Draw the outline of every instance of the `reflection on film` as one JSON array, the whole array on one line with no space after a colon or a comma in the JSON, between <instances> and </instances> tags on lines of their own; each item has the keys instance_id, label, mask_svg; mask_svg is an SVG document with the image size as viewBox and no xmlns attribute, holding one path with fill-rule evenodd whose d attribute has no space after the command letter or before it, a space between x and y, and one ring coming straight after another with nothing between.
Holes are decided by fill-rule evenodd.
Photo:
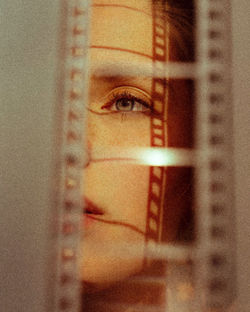
<instances>
[{"instance_id":1,"label":"reflection on film","mask_svg":"<svg viewBox=\"0 0 250 312\"><path fill-rule=\"evenodd\" d=\"M194 60L193 26L194 22L192 1L122 0L93 0L91 8L91 28L89 52L89 81L88 104L86 108L86 142L88 160L83 168L84 182L84 199L83 236L81 249L80 274L83 285L83 308L84 312L115 311L119 312L172 311L190 311L194 294L192 279L192 257L188 248L195 239L193 197L193 161L195 156L192 150L194 146L193 124L194 108L194 84L188 67ZM184 63L183 68L177 66Z\"/></svg>"}]
</instances>

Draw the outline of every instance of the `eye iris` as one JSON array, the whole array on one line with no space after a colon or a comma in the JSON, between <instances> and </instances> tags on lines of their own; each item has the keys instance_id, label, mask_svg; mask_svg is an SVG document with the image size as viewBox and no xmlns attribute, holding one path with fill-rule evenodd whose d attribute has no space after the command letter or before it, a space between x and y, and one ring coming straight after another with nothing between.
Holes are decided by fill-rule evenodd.
<instances>
[{"instance_id":1,"label":"eye iris","mask_svg":"<svg viewBox=\"0 0 250 312\"><path fill-rule=\"evenodd\" d=\"M116 101L116 109L118 110L127 111L131 111L133 109L134 105L134 100L123 98Z\"/></svg>"}]
</instances>

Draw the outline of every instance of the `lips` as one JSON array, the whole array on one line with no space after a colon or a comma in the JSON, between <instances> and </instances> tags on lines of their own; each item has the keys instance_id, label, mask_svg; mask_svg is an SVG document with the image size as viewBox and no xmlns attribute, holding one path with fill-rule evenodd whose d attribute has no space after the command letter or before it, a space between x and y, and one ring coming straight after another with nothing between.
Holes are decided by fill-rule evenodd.
<instances>
[{"instance_id":1,"label":"lips","mask_svg":"<svg viewBox=\"0 0 250 312\"><path fill-rule=\"evenodd\" d=\"M104 213L102 209L95 204L90 200L88 198L84 197L84 209L83 211L85 215L90 215L88 216L93 215L91 216L98 215L103 215Z\"/></svg>"}]
</instances>

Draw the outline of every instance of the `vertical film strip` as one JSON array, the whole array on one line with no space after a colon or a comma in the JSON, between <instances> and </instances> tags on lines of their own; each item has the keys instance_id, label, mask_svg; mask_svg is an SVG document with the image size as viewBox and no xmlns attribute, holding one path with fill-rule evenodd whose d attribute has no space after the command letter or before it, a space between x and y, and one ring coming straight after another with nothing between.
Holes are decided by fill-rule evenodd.
<instances>
[{"instance_id":1,"label":"vertical film strip","mask_svg":"<svg viewBox=\"0 0 250 312\"><path fill-rule=\"evenodd\" d=\"M45 223L53 223L52 235L45 244L52 246L54 258L50 263L49 274L53 271L47 286L47 297L49 302L37 312L192 312L231 312L230 307L236 295L234 213L232 129L231 60L231 0L201 0L191 1L194 5L195 43L193 59L181 61L172 57L172 46L179 47L172 42L173 31L161 6L157 7L150 1L151 11L137 5L140 1L118 2L110 0L97 2L89 0L58 0L57 7L61 21L58 37L60 42L57 69L58 95L55 112L49 112L50 117L56 115L56 134L48 134L56 143L55 168L50 169L57 177L48 176L55 183L52 198L54 209ZM115 197L117 188L99 187L107 182L112 184L125 167L129 173L133 172L129 166L139 169L148 166L144 173L137 176L150 178L142 185L147 187L146 218L143 229L118 217L108 219L100 208L90 201L85 205L83 197L83 169L88 161L88 168L96 166L105 173L93 179L98 184L97 191L111 194L109 198ZM141 102L134 96L126 98L126 106L131 99L139 105L147 98L146 94L127 84L128 75L122 71L117 74L116 63L125 56L143 57L152 63L152 73L146 73L145 81L151 79L150 91L152 107L156 115L143 116L149 135L147 151L157 151L164 159L173 152L173 160L159 165L152 158L147 164L139 155L136 163L130 150L136 153L143 145L134 139L133 122L138 119L125 116L118 125L118 115L109 112L132 90L136 96L143 94ZM100 227L95 225L98 232L102 225L107 225L107 233L111 233L108 243L104 234L98 240L98 252L90 254L90 259L97 255L101 258L102 271L113 276L113 261L119 277L117 259L133 259L135 263L139 256L147 258L138 270L137 266L133 267L134 271L125 270L126 281L110 280L115 286L108 284L107 290L90 285L91 292L86 294L83 301L83 285L80 267L82 248L94 231L88 237L82 235L84 214L88 214L89 222L99 222ZM98 38L100 45L90 41L90 28L101 21L90 21L101 9L105 13L110 9L110 20L119 11L123 18L131 15L134 21L144 16L152 18L152 56L142 51L133 50L115 39L106 42L102 32ZM107 63L113 64L114 69L103 67L98 75L102 83L100 89L117 78L115 97L124 86L119 86L124 78L126 90L113 106L104 102L99 111L90 105L89 97L93 96L92 78L89 71L90 60L99 50ZM105 142L104 146L96 146L96 154L87 146L89 121L88 116L96 128L104 132L98 134ZM142 239L125 241L126 249L121 246L112 254L121 240L115 240L118 226L124 230L125 235ZM124 192L117 193L122 195L142 182L138 181L123 181ZM179 8L177 2L169 0L174 9L169 16L174 19ZM98 121L103 125L106 117L112 129L100 128L92 120ZM134 67L132 75L143 76L144 71ZM179 93L187 97L185 103L175 99ZM106 140L105 133L111 134L116 140ZM114 257L107 261L102 251ZM105 174L114 170L113 176L106 178ZM174 222L178 223L178 230L172 231ZM182 227L187 229L188 235L181 233ZM133 131L125 127L127 120ZM95 193L90 191L91 195L101 201ZM129 145L122 141L129 137ZM88 160L86 151L92 153ZM98 97L99 103L106 97ZM119 208L120 197L115 204ZM30 218L32 211L25 214ZM2 215L9 221L7 214ZM120 171L116 171L121 162ZM132 140L127 133L132 133ZM169 1L158 1L165 4ZM175 101L176 107L170 104ZM50 165L51 160L45 160Z\"/></svg>"},{"instance_id":2,"label":"vertical film strip","mask_svg":"<svg viewBox=\"0 0 250 312\"><path fill-rule=\"evenodd\" d=\"M72 312L80 311L81 307L80 300L80 287L78 261L81 230L81 219L83 207L82 196L82 172L84 157L84 110L83 106L87 105L87 89L88 41L89 13L90 5L88 1L75 0L71 1L62 1L63 23L66 30L62 44L62 51L61 68L65 70L62 72L62 97L59 104L59 110L62 110L61 146L60 165L58 181L59 196L58 197L58 234L57 249L58 257L56 265L56 281L55 290L54 311L65 311Z\"/></svg>"},{"instance_id":3,"label":"vertical film strip","mask_svg":"<svg viewBox=\"0 0 250 312\"><path fill-rule=\"evenodd\" d=\"M198 231L198 268L196 272L197 285L204 297L201 309L206 309L210 311L226 311L235 297L235 257L233 251L235 247L234 226L233 220L234 216L233 207L233 180L232 167L233 161L232 152L232 109L230 53L231 48L230 35L231 28L230 21L231 6L230 1L197 1L197 65L199 69L199 74L197 82L197 119L196 130L197 148L201 155L198 160L196 171L196 200Z\"/></svg>"},{"instance_id":4,"label":"vertical film strip","mask_svg":"<svg viewBox=\"0 0 250 312\"><path fill-rule=\"evenodd\" d=\"M147 215L146 236L147 244L152 245L160 239L160 228L163 204L162 203L163 190L164 186L164 167L150 167L150 174ZM154 108L159 114L159 116L155 116L151 118L151 147L165 147L166 137L165 139L166 130L166 126L164 122L166 118L166 113L167 109L165 104L167 101L167 95L165 79L155 78L152 79L152 95ZM152 10L153 12L153 61L154 73L159 72L164 73L164 67L167 56L167 49L166 22L162 11L153 6Z\"/></svg>"}]
</instances>

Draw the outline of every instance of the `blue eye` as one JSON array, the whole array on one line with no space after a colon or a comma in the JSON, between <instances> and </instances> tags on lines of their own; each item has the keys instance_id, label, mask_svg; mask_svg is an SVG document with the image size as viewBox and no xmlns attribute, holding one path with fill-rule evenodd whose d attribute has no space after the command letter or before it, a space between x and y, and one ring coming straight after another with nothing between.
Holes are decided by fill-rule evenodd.
<instances>
[{"instance_id":1,"label":"blue eye","mask_svg":"<svg viewBox=\"0 0 250 312\"><path fill-rule=\"evenodd\" d=\"M151 112L152 110L151 106L145 101L129 93L125 92L121 94L113 94L112 98L109 102L102 106L102 109L105 109L110 111L111 112L125 112L123 113L130 112Z\"/></svg>"},{"instance_id":2,"label":"blue eye","mask_svg":"<svg viewBox=\"0 0 250 312\"><path fill-rule=\"evenodd\" d=\"M100 107L102 114L118 114L124 115L129 114L138 113L142 113L148 115L154 114L154 110L151 97L144 91L139 89L135 87L127 86L122 86L116 88L112 90L108 94L103 100L105 104Z\"/></svg>"},{"instance_id":3,"label":"blue eye","mask_svg":"<svg viewBox=\"0 0 250 312\"><path fill-rule=\"evenodd\" d=\"M105 96L96 101L91 102L92 106L88 108L89 111L98 115L111 115L109 114L125 117L130 117L134 118L135 116L138 118L143 116L156 116L159 118L163 117L156 111L155 111L152 98L146 92L135 87L127 86L122 86L113 89ZM104 105L99 105L102 103Z\"/></svg>"},{"instance_id":4,"label":"blue eye","mask_svg":"<svg viewBox=\"0 0 250 312\"><path fill-rule=\"evenodd\" d=\"M115 102L115 106L117 110L122 111L132 111L134 107L135 103L135 101L127 98L122 98L120 99Z\"/></svg>"},{"instance_id":5,"label":"blue eye","mask_svg":"<svg viewBox=\"0 0 250 312\"><path fill-rule=\"evenodd\" d=\"M120 99L115 102L115 106L118 111L132 111L135 105L135 101L132 99L124 98L122 98Z\"/></svg>"}]
</instances>

